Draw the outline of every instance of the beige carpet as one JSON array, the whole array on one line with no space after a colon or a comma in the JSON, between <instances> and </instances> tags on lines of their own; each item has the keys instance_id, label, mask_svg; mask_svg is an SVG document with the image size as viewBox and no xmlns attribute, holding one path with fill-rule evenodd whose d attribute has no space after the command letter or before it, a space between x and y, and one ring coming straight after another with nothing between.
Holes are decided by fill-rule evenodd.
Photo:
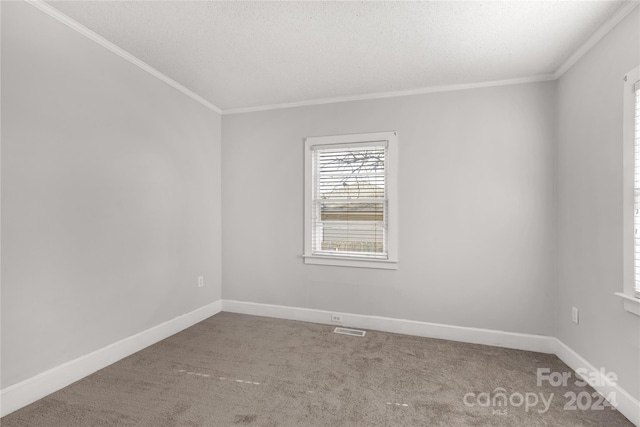
<instances>
[{"instance_id":1,"label":"beige carpet","mask_svg":"<svg viewBox=\"0 0 640 427\"><path fill-rule=\"evenodd\" d=\"M550 372L573 372L555 356L536 353L371 331L363 338L334 334L332 326L225 313L221 313L112 365L1 420L2 427L25 426L67 427L112 426L476 426L632 426L616 409L590 409L597 399L587 402L586 393L591 396L593 388L575 386L573 376L566 387L551 387L547 381L537 386L537 368L549 368ZM565 393L583 394L579 407L571 404ZM497 388L502 388L507 398L506 405L498 398L492 403ZM524 404L519 396L529 400L529 408ZM542 399L550 402L546 412ZM534 407L534 393L539 401Z\"/></svg>"}]
</instances>

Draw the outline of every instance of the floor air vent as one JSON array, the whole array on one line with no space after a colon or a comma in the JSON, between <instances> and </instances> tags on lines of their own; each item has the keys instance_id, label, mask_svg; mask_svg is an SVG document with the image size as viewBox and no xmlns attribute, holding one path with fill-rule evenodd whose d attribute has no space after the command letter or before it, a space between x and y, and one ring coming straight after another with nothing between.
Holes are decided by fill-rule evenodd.
<instances>
[{"instance_id":1,"label":"floor air vent","mask_svg":"<svg viewBox=\"0 0 640 427\"><path fill-rule=\"evenodd\" d=\"M366 332L367 331L351 329L339 327L336 327L334 331L336 333L354 336L363 337L365 336Z\"/></svg>"}]
</instances>

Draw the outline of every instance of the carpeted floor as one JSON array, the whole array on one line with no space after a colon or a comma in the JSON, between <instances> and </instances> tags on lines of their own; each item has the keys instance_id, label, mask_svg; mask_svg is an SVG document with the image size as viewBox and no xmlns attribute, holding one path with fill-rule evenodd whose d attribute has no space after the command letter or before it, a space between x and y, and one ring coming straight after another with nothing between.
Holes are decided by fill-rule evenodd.
<instances>
[{"instance_id":1,"label":"carpeted floor","mask_svg":"<svg viewBox=\"0 0 640 427\"><path fill-rule=\"evenodd\" d=\"M575 385L575 373L556 357L551 355L371 331L363 338L334 334L332 326L227 313L221 313L139 352L1 419L2 427L25 426L63 427L117 426L409 426L632 426L618 411L605 406L601 409L592 387ZM552 387L547 380L538 385L537 368L548 368L550 373L572 373L567 386Z\"/></svg>"}]
</instances>

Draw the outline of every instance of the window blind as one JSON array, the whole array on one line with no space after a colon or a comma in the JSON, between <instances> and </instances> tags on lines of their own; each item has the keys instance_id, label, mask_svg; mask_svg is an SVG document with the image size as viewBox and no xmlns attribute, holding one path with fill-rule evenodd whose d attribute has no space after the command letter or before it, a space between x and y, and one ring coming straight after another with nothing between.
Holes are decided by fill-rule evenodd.
<instances>
[{"instance_id":1,"label":"window blind","mask_svg":"<svg viewBox=\"0 0 640 427\"><path fill-rule=\"evenodd\" d=\"M345 256L384 259L388 259L387 242L387 209L388 205L386 181L387 141L362 143L322 145L313 147L312 158L312 230L311 237L313 255Z\"/></svg>"},{"instance_id":2,"label":"window blind","mask_svg":"<svg viewBox=\"0 0 640 427\"><path fill-rule=\"evenodd\" d=\"M640 298L640 81L636 81L633 87L635 94L634 130L634 144L635 148L634 167L634 274L635 278L634 287L635 296Z\"/></svg>"}]
</instances>

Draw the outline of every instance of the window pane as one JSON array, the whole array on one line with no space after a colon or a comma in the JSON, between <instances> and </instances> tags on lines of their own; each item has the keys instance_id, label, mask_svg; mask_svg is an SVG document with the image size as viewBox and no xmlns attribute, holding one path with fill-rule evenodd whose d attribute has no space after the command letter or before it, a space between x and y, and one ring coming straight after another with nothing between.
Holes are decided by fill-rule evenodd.
<instances>
[{"instance_id":1,"label":"window pane","mask_svg":"<svg viewBox=\"0 0 640 427\"><path fill-rule=\"evenodd\" d=\"M635 237L634 242L634 254L635 278L635 292L637 296L640 296L640 216L640 91L636 90L635 95L635 156L634 179L634 231Z\"/></svg>"},{"instance_id":2,"label":"window pane","mask_svg":"<svg viewBox=\"0 0 640 427\"><path fill-rule=\"evenodd\" d=\"M315 151L314 166L314 220L313 246L316 253L321 252L335 254L383 257L386 253L385 236L386 215L385 160L386 147L382 146L363 146L357 147L320 149Z\"/></svg>"}]
</instances>

